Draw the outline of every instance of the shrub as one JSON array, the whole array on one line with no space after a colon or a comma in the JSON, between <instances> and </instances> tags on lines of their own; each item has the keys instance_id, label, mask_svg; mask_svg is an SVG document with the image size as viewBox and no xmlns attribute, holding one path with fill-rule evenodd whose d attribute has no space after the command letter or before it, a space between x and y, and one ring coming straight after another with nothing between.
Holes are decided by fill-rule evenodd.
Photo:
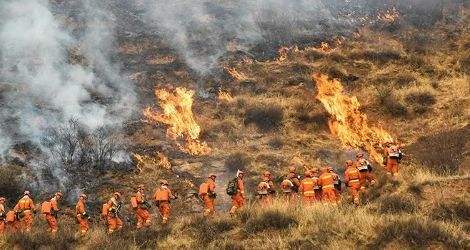
<instances>
[{"instance_id":1,"label":"shrub","mask_svg":"<svg viewBox=\"0 0 470 250\"><path fill-rule=\"evenodd\" d=\"M277 136L272 138L268 141L268 145L273 149L282 149L282 148L284 144L284 143L283 139L280 137Z\"/></svg>"},{"instance_id":2,"label":"shrub","mask_svg":"<svg viewBox=\"0 0 470 250\"><path fill-rule=\"evenodd\" d=\"M5 165L0 167L0 195L6 198L8 202L11 206L22 193L25 187L19 178L21 176L22 172L21 168L16 166Z\"/></svg>"},{"instance_id":3,"label":"shrub","mask_svg":"<svg viewBox=\"0 0 470 250\"><path fill-rule=\"evenodd\" d=\"M286 229L297 224L297 222L294 217L289 214L284 213L286 212L271 210L263 211L256 216L251 218L246 222L245 227L245 231L249 234L257 233L266 230L270 229L274 229L279 230Z\"/></svg>"},{"instance_id":4,"label":"shrub","mask_svg":"<svg viewBox=\"0 0 470 250\"><path fill-rule=\"evenodd\" d=\"M465 74L470 74L470 55L466 55L468 56L461 58L459 62L460 67L460 71Z\"/></svg>"},{"instance_id":5,"label":"shrub","mask_svg":"<svg viewBox=\"0 0 470 250\"><path fill-rule=\"evenodd\" d=\"M407 109L398 99L392 92L391 89L387 88L383 88L378 91L378 97L379 103L383 108L386 112L393 116L398 117L402 117L407 115L408 113Z\"/></svg>"},{"instance_id":6,"label":"shrub","mask_svg":"<svg viewBox=\"0 0 470 250\"><path fill-rule=\"evenodd\" d=\"M320 107L318 104L312 101L303 101L305 102L300 102L296 104L294 108L295 112L293 115L298 121L305 123L311 123L315 124L318 128L326 126L328 118L326 114Z\"/></svg>"},{"instance_id":7,"label":"shrub","mask_svg":"<svg viewBox=\"0 0 470 250\"><path fill-rule=\"evenodd\" d=\"M267 132L279 129L282 125L283 120L284 116L284 111L281 106L274 104L270 104L272 105L267 105L252 107L248 109L245 113L245 125L253 123L263 132Z\"/></svg>"},{"instance_id":8,"label":"shrub","mask_svg":"<svg viewBox=\"0 0 470 250\"><path fill-rule=\"evenodd\" d=\"M395 220L386 223L381 230L380 230L376 239L372 244L372 248L383 248L389 243L398 240L409 245L409 246L416 247L425 248L435 244L436 243L440 243L449 248L466 248L462 240L452 235L438 224L423 218L418 218L414 217L409 219Z\"/></svg>"},{"instance_id":9,"label":"shrub","mask_svg":"<svg viewBox=\"0 0 470 250\"><path fill-rule=\"evenodd\" d=\"M430 91L426 90L417 90L419 91L414 91L406 95L405 100L405 101L413 107L413 111L416 113L421 114L426 112L436 103L436 99L435 97Z\"/></svg>"},{"instance_id":10,"label":"shrub","mask_svg":"<svg viewBox=\"0 0 470 250\"><path fill-rule=\"evenodd\" d=\"M381 213L411 213L417 210L417 202L412 198L411 197L394 194L390 195L384 196L379 200L379 207L378 211Z\"/></svg>"},{"instance_id":11,"label":"shrub","mask_svg":"<svg viewBox=\"0 0 470 250\"><path fill-rule=\"evenodd\" d=\"M416 142L405 149L409 154L411 159L415 159L419 165L424 166L434 173L441 174L454 174L458 172L460 166L465 158L465 145L470 139L470 126L465 127L460 129L456 129L434 135L419 138Z\"/></svg>"},{"instance_id":12,"label":"shrub","mask_svg":"<svg viewBox=\"0 0 470 250\"><path fill-rule=\"evenodd\" d=\"M444 203L439 203L433 210L432 208L431 216L432 218L440 220L445 220L466 221L470 221L470 205L466 202L462 200L460 200L455 203L450 204Z\"/></svg>"},{"instance_id":13,"label":"shrub","mask_svg":"<svg viewBox=\"0 0 470 250\"><path fill-rule=\"evenodd\" d=\"M239 169L240 170L246 170L247 168L251 163L251 158L246 153L242 152L235 152L237 153L233 153L226 158L225 163L225 168L231 172L235 172Z\"/></svg>"},{"instance_id":14,"label":"shrub","mask_svg":"<svg viewBox=\"0 0 470 250\"><path fill-rule=\"evenodd\" d=\"M197 241L203 244L206 244L218 239L218 236L223 233L229 231L234 228L234 223L230 218L208 219L204 217L196 217L188 226L193 234L197 237Z\"/></svg>"},{"instance_id":15,"label":"shrub","mask_svg":"<svg viewBox=\"0 0 470 250\"><path fill-rule=\"evenodd\" d=\"M392 49L387 49L385 50L378 51L370 50L366 50L358 52L354 52L350 54L350 58L355 60L359 60L362 59L367 60L378 63L386 63L394 60L398 60L402 58L402 57L399 51L391 50Z\"/></svg>"}]
</instances>

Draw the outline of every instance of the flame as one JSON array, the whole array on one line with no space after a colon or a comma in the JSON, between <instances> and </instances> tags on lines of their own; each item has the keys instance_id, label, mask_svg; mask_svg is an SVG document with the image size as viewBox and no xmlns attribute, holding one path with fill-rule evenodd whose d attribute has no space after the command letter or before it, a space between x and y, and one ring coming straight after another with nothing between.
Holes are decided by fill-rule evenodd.
<instances>
[{"instance_id":1,"label":"flame","mask_svg":"<svg viewBox=\"0 0 470 250\"><path fill-rule=\"evenodd\" d=\"M249 79L244 73L238 72L235 68L231 68L225 67L225 69L232 77L233 78L241 82L243 81L247 81Z\"/></svg>"},{"instance_id":2,"label":"flame","mask_svg":"<svg viewBox=\"0 0 470 250\"><path fill-rule=\"evenodd\" d=\"M196 122L193 116L192 108L194 91L179 87L172 92L163 89L159 90L155 90L155 94L162 109L163 113L156 112L148 108L144 110L144 116L151 121L162 123L169 125L167 132L167 136L175 140L179 138L185 138L185 145L178 145L181 150L192 155L204 155L210 153L211 150L205 142L200 142L198 138L201 131L200 127Z\"/></svg>"},{"instance_id":3,"label":"flame","mask_svg":"<svg viewBox=\"0 0 470 250\"><path fill-rule=\"evenodd\" d=\"M220 102L231 103L235 100L234 99L229 93L223 91L219 91L218 95L218 99Z\"/></svg>"},{"instance_id":4,"label":"flame","mask_svg":"<svg viewBox=\"0 0 470 250\"><path fill-rule=\"evenodd\" d=\"M362 149L368 152L372 159L378 162L382 162L382 156L380 152L384 143L393 141L392 136L380 127L369 126L367 116L360 111L360 104L355 96L349 97L343 93L343 88L340 82L336 79L330 80L327 75L319 74L314 74L313 78L317 85L318 93L316 97L323 105L330 115L329 123L328 123L331 133L337 136L344 146L358 149Z\"/></svg>"}]
</instances>

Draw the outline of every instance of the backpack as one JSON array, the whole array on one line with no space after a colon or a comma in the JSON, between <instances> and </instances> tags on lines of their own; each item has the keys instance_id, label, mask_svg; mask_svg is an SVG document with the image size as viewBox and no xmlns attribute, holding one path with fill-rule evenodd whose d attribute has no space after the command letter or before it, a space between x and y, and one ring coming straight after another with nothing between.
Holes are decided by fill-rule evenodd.
<instances>
[{"instance_id":1,"label":"backpack","mask_svg":"<svg viewBox=\"0 0 470 250\"><path fill-rule=\"evenodd\" d=\"M208 193L208 184L205 182L201 184L199 188L199 193L197 193L201 196L204 195Z\"/></svg>"},{"instance_id":2,"label":"backpack","mask_svg":"<svg viewBox=\"0 0 470 250\"><path fill-rule=\"evenodd\" d=\"M134 209L138 207L138 203L137 198L136 196L132 196L131 199L131 205L133 209L134 207Z\"/></svg>"},{"instance_id":3,"label":"backpack","mask_svg":"<svg viewBox=\"0 0 470 250\"><path fill-rule=\"evenodd\" d=\"M44 214L50 214L52 210L52 205L50 201L46 201L41 204L41 213Z\"/></svg>"},{"instance_id":4,"label":"backpack","mask_svg":"<svg viewBox=\"0 0 470 250\"><path fill-rule=\"evenodd\" d=\"M237 178L235 178L230 181L229 182L226 189L226 193L231 196L236 194L237 192L237 188L238 190L237 185L238 187L237 182Z\"/></svg>"}]
</instances>

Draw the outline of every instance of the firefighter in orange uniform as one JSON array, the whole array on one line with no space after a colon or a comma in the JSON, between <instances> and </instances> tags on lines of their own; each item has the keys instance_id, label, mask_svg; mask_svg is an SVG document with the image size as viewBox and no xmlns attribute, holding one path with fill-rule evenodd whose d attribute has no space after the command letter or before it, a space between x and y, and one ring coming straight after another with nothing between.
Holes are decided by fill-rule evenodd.
<instances>
[{"instance_id":1,"label":"firefighter in orange uniform","mask_svg":"<svg viewBox=\"0 0 470 250\"><path fill-rule=\"evenodd\" d=\"M123 223L119 215L122 204L121 193L117 192L116 191L113 195L103 207L103 214L106 218L108 226L108 233L112 233L116 231L117 230L121 230L123 226Z\"/></svg>"},{"instance_id":2,"label":"firefighter in orange uniform","mask_svg":"<svg viewBox=\"0 0 470 250\"><path fill-rule=\"evenodd\" d=\"M360 178L361 186L363 189L370 184L370 185L374 185L376 181L374 176L372 173L372 166L369 161L366 160L363 153L358 153L356 156L356 160L355 164L360 173Z\"/></svg>"},{"instance_id":3,"label":"firefighter in orange uniform","mask_svg":"<svg viewBox=\"0 0 470 250\"><path fill-rule=\"evenodd\" d=\"M328 167L328 171L332 174L333 177L335 190L334 190L336 194L336 197L339 198L342 190L342 183L340 177L334 170L332 167Z\"/></svg>"},{"instance_id":4,"label":"firefighter in orange uniform","mask_svg":"<svg viewBox=\"0 0 470 250\"><path fill-rule=\"evenodd\" d=\"M60 210L58 206L58 202L62 197L63 196L61 192L57 192L50 200L43 203L42 205L42 209L49 227L50 232L54 235L57 233L58 229L58 224L57 219L58 213Z\"/></svg>"},{"instance_id":5,"label":"firefighter in orange uniform","mask_svg":"<svg viewBox=\"0 0 470 250\"><path fill-rule=\"evenodd\" d=\"M300 186L300 178L298 174L296 172L296 168L295 166L291 166L290 168L289 166L289 172L286 178L287 179L293 184L292 190L294 193L298 193L298 190Z\"/></svg>"},{"instance_id":6,"label":"firefighter in orange uniform","mask_svg":"<svg viewBox=\"0 0 470 250\"><path fill-rule=\"evenodd\" d=\"M171 211L170 203L171 199L176 199L176 197L172 195L168 182L165 180L161 180L160 182L161 186L156 190L154 197L156 203L158 207L158 209L162 217L162 223L165 224L168 222Z\"/></svg>"},{"instance_id":7,"label":"firefighter in orange uniform","mask_svg":"<svg viewBox=\"0 0 470 250\"><path fill-rule=\"evenodd\" d=\"M307 204L311 204L315 202L316 198L315 197L315 192L314 188L317 184L315 180L312 177L312 172L308 170L308 171L305 172L304 177L300 183L299 192L302 196L303 201Z\"/></svg>"},{"instance_id":8,"label":"firefighter in orange uniform","mask_svg":"<svg viewBox=\"0 0 470 250\"><path fill-rule=\"evenodd\" d=\"M403 157L403 153L402 153L399 145L391 143L387 143L386 147L385 147L384 151L386 158L386 169L388 174L392 175L393 179L394 178L398 175L399 168L399 164L401 160Z\"/></svg>"},{"instance_id":9,"label":"firefighter in orange uniform","mask_svg":"<svg viewBox=\"0 0 470 250\"><path fill-rule=\"evenodd\" d=\"M6 216L5 203L6 199L4 197L0 197L0 235L3 235L5 232L5 222Z\"/></svg>"},{"instance_id":10,"label":"firefighter in orange uniform","mask_svg":"<svg viewBox=\"0 0 470 250\"><path fill-rule=\"evenodd\" d=\"M210 174L206 182L202 183L199 189L199 196L202 201L203 201L204 205L204 210L203 215L206 216L213 215L215 212L216 187L215 182L216 178L216 174Z\"/></svg>"},{"instance_id":11,"label":"firefighter in orange uniform","mask_svg":"<svg viewBox=\"0 0 470 250\"><path fill-rule=\"evenodd\" d=\"M88 232L89 228L89 220L90 218L87 209L86 203L87 197L85 194L81 194L76 205L76 216L79 227L79 230L80 234L84 235Z\"/></svg>"},{"instance_id":12,"label":"firefighter in orange uniform","mask_svg":"<svg viewBox=\"0 0 470 250\"><path fill-rule=\"evenodd\" d=\"M322 195L321 187L318 183L318 177L320 177L320 171L317 169L319 168L314 168L310 171L314 184L315 182L315 187L314 185L313 189L315 192L315 200L320 201L321 201Z\"/></svg>"},{"instance_id":13,"label":"firefighter in orange uniform","mask_svg":"<svg viewBox=\"0 0 470 250\"><path fill-rule=\"evenodd\" d=\"M235 212L243 207L245 203L245 197L244 182L243 177L244 179L244 172L240 170L237 171L236 186L236 190L235 194L231 196L232 200L232 206L230 210L230 214L233 215Z\"/></svg>"},{"instance_id":14,"label":"firefighter in orange uniform","mask_svg":"<svg viewBox=\"0 0 470 250\"><path fill-rule=\"evenodd\" d=\"M349 161L346 161L346 169L344 174L344 178L345 182L349 189L349 192L353 201L355 205L359 205L360 200L359 199L359 193L361 189L362 186L360 182L360 172L355 165L351 160L347 160Z\"/></svg>"},{"instance_id":15,"label":"firefighter in orange uniform","mask_svg":"<svg viewBox=\"0 0 470 250\"><path fill-rule=\"evenodd\" d=\"M137 222L136 228L139 229L146 225L146 227L150 226L151 220L149 209L150 209L150 205L146 199L145 194L145 189L144 185L139 185L138 188L137 192L133 198L132 196L132 206L135 211Z\"/></svg>"},{"instance_id":16,"label":"firefighter in orange uniform","mask_svg":"<svg viewBox=\"0 0 470 250\"><path fill-rule=\"evenodd\" d=\"M270 172L265 170L262 176L261 181L258 185L257 188L258 197L260 201L261 205L265 206L271 204L275 193L274 184L272 180L272 176Z\"/></svg>"},{"instance_id":17,"label":"firefighter in orange uniform","mask_svg":"<svg viewBox=\"0 0 470 250\"><path fill-rule=\"evenodd\" d=\"M19 221L19 226L22 231L29 232L31 231L33 223L33 213L35 213L35 206L33 201L30 197L31 195L29 191L25 191L22 198L20 199L14 208L15 213L17 218Z\"/></svg>"},{"instance_id":18,"label":"firefighter in orange uniform","mask_svg":"<svg viewBox=\"0 0 470 250\"><path fill-rule=\"evenodd\" d=\"M328 167L324 167L321 172L318 182L322 189L322 200L328 202L336 203L337 201L337 197L334 184L335 184L334 175L330 172Z\"/></svg>"},{"instance_id":19,"label":"firefighter in orange uniform","mask_svg":"<svg viewBox=\"0 0 470 250\"><path fill-rule=\"evenodd\" d=\"M14 233L18 231L20 225L19 224L19 220L18 222L17 216L14 210L11 210L6 213L5 224L6 228L5 228L7 232L12 233Z\"/></svg>"}]
</instances>

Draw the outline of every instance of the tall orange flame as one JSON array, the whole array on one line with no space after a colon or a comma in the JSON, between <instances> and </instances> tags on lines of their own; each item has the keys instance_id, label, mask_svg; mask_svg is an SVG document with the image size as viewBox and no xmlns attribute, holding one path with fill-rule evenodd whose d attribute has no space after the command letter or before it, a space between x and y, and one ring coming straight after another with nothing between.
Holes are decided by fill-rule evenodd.
<instances>
[{"instance_id":1,"label":"tall orange flame","mask_svg":"<svg viewBox=\"0 0 470 250\"><path fill-rule=\"evenodd\" d=\"M202 155L210 153L211 149L204 142L200 142L198 138L201 131L200 127L196 122L193 116L192 108L194 91L193 91L178 87L172 92L163 89L159 90L155 90L155 94L158 100L163 113L158 112L148 108L144 110L144 116L151 121L162 123L169 125L167 132L167 136L175 140L179 138L185 138L185 145L178 145L181 150L193 155Z\"/></svg>"},{"instance_id":2,"label":"tall orange flame","mask_svg":"<svg viewBox=\"0 0 470 250\"><path fill-rule=\"evenodd\" d=\"M380 152L384 143L393 141L392 136L380 127L369 126L367 116L360 111L360 104L355 96L349 97L343 93L343 88L340 82L336 79L330 80L327 75L319 74L314 74L313 78L316 83L318 89L318 93L316 97L323 105L330 115L329 126L331 133L337 136L344 146L367 151L373 160L378 162L382 162L382 156Z\"/></svg>"}]
</instances>

